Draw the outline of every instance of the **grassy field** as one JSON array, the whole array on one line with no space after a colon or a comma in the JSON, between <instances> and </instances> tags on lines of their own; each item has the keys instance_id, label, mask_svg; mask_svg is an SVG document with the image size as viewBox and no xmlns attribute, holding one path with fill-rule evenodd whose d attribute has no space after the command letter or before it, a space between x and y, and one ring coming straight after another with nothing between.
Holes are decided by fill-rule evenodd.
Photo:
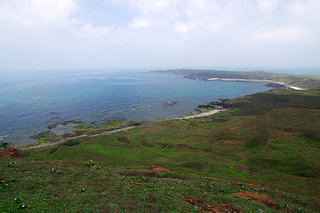
<instances>
[{"instance_id":1,"label":"grassy field","mask_svg":"<svg viewBox=\"0 0 320 213\"><path fill-rule=\"evenodd\" d=\"M92 211L117 212L208 212L320 212L320 94L316 91L303 91L273 90L264 93L260 93L231 100L232 108L224 112L205 118L185 120L166 120L155 122L147 122L127 131L81 138L79 145L73 146L57 145L43 148L20 151L18 158L1 158L0 163L0 211L7 212L25 211L36 212L88 212ZM86 130L90 127L80 127Z\"/></svg>"}]
</instances>

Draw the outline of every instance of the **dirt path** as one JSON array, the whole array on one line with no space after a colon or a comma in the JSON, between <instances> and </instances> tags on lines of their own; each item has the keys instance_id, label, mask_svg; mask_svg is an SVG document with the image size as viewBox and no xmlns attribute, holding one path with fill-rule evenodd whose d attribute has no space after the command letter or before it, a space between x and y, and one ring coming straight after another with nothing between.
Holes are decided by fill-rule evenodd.
<instances>
[{"instance_id":1,"label":"dirt path","mask_svg":"<svg viewBox=\"0 0 320 213\"><path fill-rule=\"evenodd\" d=\"M64 142L68 140L81 138L84 137L92 137L100 135L105 134L113 133L128 130L133 128L136 126L129 126L131 127L127 127L109 131L105 131L97 134L94 134L90 135L86 134L78 136L66 138L53 143L46 143L28 147L24 148L19 149L21 150L28 150L30 149L41 148L56 145ZM222 111L224 111L227 109L216 109L214 110L194 115L182 117L183 118L176 118L179 119L188 119L204 117L212 115Z\"/></svg>"},{"instance_id":2,"label":"dirt path","mask_svg":"<svg viewBox=\"0 0 320 213\"><path fill-rule=\"evenodd\" d=\"M92 137L104 134L108 134L117 132L124 131L134 128L136 126L129 126L131 127L127 127L114 130L101 132L101 133L90 135L86 134L73 137L65 138L53 143L49 143L41 144L25 148L19 149L22 150L28 150L30 149L41 148L56 145L64 142L68 140L80 138L85 137Z\"/></svg>"}]
</instances>

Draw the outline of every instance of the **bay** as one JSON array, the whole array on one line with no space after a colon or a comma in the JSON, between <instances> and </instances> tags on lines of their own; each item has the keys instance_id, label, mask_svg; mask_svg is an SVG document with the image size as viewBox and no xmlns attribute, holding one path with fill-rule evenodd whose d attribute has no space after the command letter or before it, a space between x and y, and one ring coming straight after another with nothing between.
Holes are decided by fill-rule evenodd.
<instances>
[{"instance_id":1,"label":"bay","mask_svg":"<svg viewBox=\"0 0 320 213\"><path fill-rule=\"evenodd\" d=\"M179 117L191 112L200 104L204 104L222 98L233 98L271 89L260 83L213 81L205 81L186 79L181 76L161 74L153 74L135 70L119 71L109 71L84 70L74 71L57 72L53 71L8 73L1 74L0 83L0 137L5 141L18 145L22 145L34 142L30 137L32 134L48 130L47 127L53 123L71 120L81 121L87 124L104 125L110 120L121 119L131 121L152 121L160 119L171 119Z\"/></svg>"}]
</instances>

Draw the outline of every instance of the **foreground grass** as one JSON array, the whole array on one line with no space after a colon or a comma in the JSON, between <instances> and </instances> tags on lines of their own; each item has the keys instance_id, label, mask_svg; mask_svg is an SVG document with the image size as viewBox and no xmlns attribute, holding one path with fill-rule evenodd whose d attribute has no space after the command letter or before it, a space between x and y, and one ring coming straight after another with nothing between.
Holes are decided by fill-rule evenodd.
<instances>
[{"instance_id":1,"label":"foreground grass","mask_svg":"<svg viewBox=\"0 0 320 213\"><path fill-rule=\"evenodd\" d=\"M129 131L81 138L78 146L66 146L60 145L38 149L21 151L19 158L1 160L0 165L1 172L0 179L0 211L14 212L22 208L22 203L26 203L28 211L67 211L71 212L98 211L168 212L213 211L213 209L231 207L244 212L319 212L320 187L320 112L318 99L313 92L302 94L284 94L280 91L270 94L263 93L245 97L245 101L233 100L233 108L225 112L206 118L183 120L147 122ZM277 203L277 206L269 206L234 195L242 191L247 191L264 196ZM151 166L162 166L172 172L153 172ZM309 95L313 101L304 101L305 107L295 105L297 97L309 100ZM98 165L92 167L91 159ZM16 202L14 198L22 198ZM276 108L270 100L276 103ZM16 162L13 166L10 162Z\"/></svg>"},{"instance_id":2,"label":"foreground grass","mask_svg":"<svg viewBox=\"0 0 320 213\"><path fill-rule=\"evenodd\" d=\"M243 182L215 179L208 177L182 174L178 172L164 172L160 173L150 172L148 168L123 169L100 166L99 170L86 167L84 162L68 161L60 161L15 159L15 165L8 168L9 160L2 161L0 165L2 172L1 178L4 183L0 189L1 197L0 201L1 211L8 212L26 211L33 212L90 212L94 211L117 212L169 212L196 212L227 204L240 211L260 212L298 211L311 212L317 210L317 203L312 199L295 194L283 192L268 186L247 184ZM247 191L267 197L278 204L275 208L239 197L234 194L242 191ZM187 201L192 199L196 202Z\"/></svg>"}]
</instances>

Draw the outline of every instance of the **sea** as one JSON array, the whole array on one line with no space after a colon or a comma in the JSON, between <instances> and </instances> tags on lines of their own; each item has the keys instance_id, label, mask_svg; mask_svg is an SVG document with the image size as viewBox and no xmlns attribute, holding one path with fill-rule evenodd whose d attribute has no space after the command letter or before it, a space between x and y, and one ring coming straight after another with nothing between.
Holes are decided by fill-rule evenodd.
<instances>
[{"instance_id":1,"label":"sea","mask_svg":"<svg viewBox=\"0 0 320 213\"><path fill-rule=\"evenodd\" d=\"M187 79L182 76L166 74L152 74L142 70L87 70L73 71L48 71L6 72L0 73L0 141L10 143L17 146L37 142L29 137L34 134L49 130L48 126L56 123L70 121L78 121L88 125L105 125L111 120L142 121L153 121L161 119L172 119L180 117L194 111L199 104L204 104L224 98L233 98L271 89L263 83L212 81L207 81ZM60 124L54 131L59 134L67 133L76 123L70 122L66 125Z\"/></svg>"}]
</instances>

